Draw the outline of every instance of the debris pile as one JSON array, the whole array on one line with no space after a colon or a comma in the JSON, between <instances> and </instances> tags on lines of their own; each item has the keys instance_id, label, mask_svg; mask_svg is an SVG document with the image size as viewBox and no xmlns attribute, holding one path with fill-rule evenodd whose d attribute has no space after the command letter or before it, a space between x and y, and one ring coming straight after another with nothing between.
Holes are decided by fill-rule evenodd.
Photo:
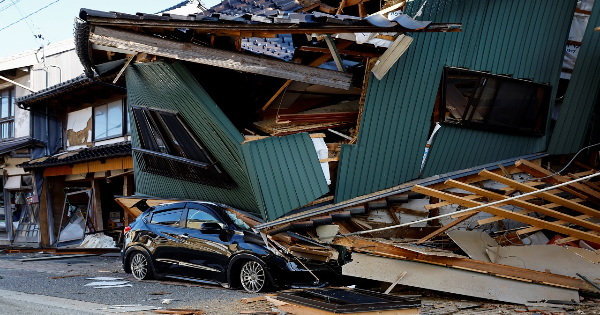
<instances>
[{"instance_id":1,"label":"debris pile","mask_svg":"<svg viewBox=\"0 0 600 315\"><path fill-rule=\"evenodd\" d=\"M317 207L256 226L277 250L289 253L302 260L337 261L342 265L343 274L367 279L519 304L552 300L579 302L580 294L600 293L600 224L600 192L596 170L588 170L563 176L550 172L532 161L520 160L512 166L480 171L471 175L440 181L390 189L341 204Z\"/></svg>"}]
</instances>

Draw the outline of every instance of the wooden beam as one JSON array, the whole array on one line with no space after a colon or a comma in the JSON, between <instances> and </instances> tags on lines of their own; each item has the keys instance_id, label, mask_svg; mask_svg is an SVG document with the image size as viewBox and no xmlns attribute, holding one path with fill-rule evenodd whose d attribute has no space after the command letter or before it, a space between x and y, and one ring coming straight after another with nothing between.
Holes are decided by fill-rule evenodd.
<instances>
[{"instance_id":1,"label":"wooden beam","mask_svg":"<svg viewBox=\"0 0 600 315\"><path fill-rule=\"evenodd\" d=\"M542 180L546 182L554 184L558 184L565 183L571 181L570 179L559 175L555 175L551 172L545 169L526 160L522 159L514 163L519 169L539 178L543 178ZM578 182L567 185L568 188L574 191L573 193L577 195L582 199L586 199L596 204L600 204L600 193Z\"/></svg>"},{"instance_id":2,"label":"wooden beam","mask_svg":"<svg viewBox=\"0 0 600 315\"><path fill-rule=\"evenodd\" d=\"M536 196L546 200L560 205L571 209L581 213L590 215L597 218L600 218L600 212L594 209L570 200L565 199L561 197L553 195L547 192L539 192ZM483 170L478 174L482 176L512 187L526 193L537 191L537 189L523 184L518 182L493 173L486 170Z\"/></svg>"},{"instance_id":3,"label":"wooden beam","mask_svg":"<svg viewBox=\"0 0 600 315\"><path fill-rule=\"evenodd\" d=\"M462 213L466 215L464 215L448 224L433 232L417 241L415 244L421 244L447 231L453 227L463 222L479 213L479 211L474 211L470 212Z\"/></svg>"},{"instance_id":4,"label":"wooden beam","mask_svg":"<svg viewBox=\"0 0 600 315\"><path fill-rule=\"evenodd\" d=\"M494 217L483 219L477 221L479 225L482 225L499 221L500 221L506 218L495 216ZM550 209L556 208L561 206L555 203L551 203L549 204L542 205L542 207ZM527 214L532 212L533 211L527 210L519 210L518 213ZM519 200L529 200L526 198L530 197L534 197L529 199L537 198L534 196L527 196ZM573 199L572 201L576 202L580 202L584 200L580 199ZM554 223L557 223L562 221L558 221ZM552 190L548 192L552 193ZM590 217L592 216L587 216Z\"/></svg>"},{"instance_id":5,"label":"wooden beam","mask_svg":"<svg viewBox=\"0 0 600 315\"><path fill-rule=\"evenodd\" d=\"M320 159L319 161L320 163L337 162L339 161L339 157L334 157L336 158L330 158Z\"/></svg>"},{"instance_id":6,"label":"wooden beam","mask_svg":"<svg viewBox=\"0 0 600 315\"><path fill-rule=\"evenodd\" d=\"M321 34L354 33L379 32L379 33L392 32L406 33L415 32L462 32L462 23L431 23L427 29L418 30L408 29L398 25L387 27L380 27L372 25L357 25L323 24L317 25L313 23L301 23L297 24L283 23L239 23L233 26L231 23L213 22L205 22L199 23L195 21L155 20L144 19L138 20L96 17L88 16L86 22L95 27L118 27L123 28L129 26L141 29L150 28L154 29L161 28L184 28L194 30L195 33L224 34L238 35L242 32L251 32L253 33L262 32L266 34L309 34L317 32Z\"/></svg>"},{"instance_id":7,"label":"wooden beam","mask_svg":"<svg viewBox=\"0 0 600 315\"><path fill-rule=\"evenodd\" d=\"M522 214L513 212L493 206L489 206L481 208L482 211L513 220L534 226L546 229L559 233L568 234L566 235L577 237L584 240L588 240L596 243L600 243L600 236L590 233L559 225L552 222L545 221ZM482 203L472 201L446 193L417 185L413 189L413 191L453 202L453 203L467 207L474 207L482 205Z\"/></svg>"},{"instance_id":8,"label":"wooden beam","mask_svg":"<svg viewBox=\"0 0 600 315\"><path fill-rule=\"evenodd\" d=\"M537 227L530 227L522 229L516 231L517 235L522 235L534 233L544 229ZM585 215L581 215L576 217L577 218L583 220L591 218L591 216ZM556 224L565 225L570 223L568 222L559 220L554 222Z\"/></svg>"},{"instance_id":9,"label":"wooden beam","mask_svg":"<svg viewBox=\"0 0 600 315\"><path fill-rule=\"evenodd\" d=\"M575 224L577 225L591 230L600 232L600 225L565 214L561 212L546 208L516 199L508 200L506 204L510 204L522 208L531 212L535 212L547 215L558 219L564 221ZM445 182L446 184L456 188L462 189L494 200L504 200L509 198L502 195L477 187L466 184L451 179Z\"/></svg>"},{"instance_id":10,"label":"wooden beam","mask_svg":"<svg viewBox=\"0 0 600 315\"><path fill-rule=\"evenodd\" d=\"M347 72L346 69L343 64L343 60L342 60L333 40L333 39L330 34L324 34L324 38L332 56L338 70L339 71L343 72Z\"/></svg>"},{"instance_id":11,"label":"wooden beam","mask_svg":"<svg viewBox=\"0 0 600 315\"><path fill-rule=\"evenodd\" d=\"M96 27L90 37L90 42L101 45L151 54L159 56L241 71L309 83L344 89L351 89L352 74L290 63L283 61L269 59L236 52L207 47L145 35L100 27Z\"/></svg>"},{"instance_id":12,"label":"wooden beam","mask_svg":"<svg viewBox=\"0 0 600 315\"><path fill-rule=\"evenodd\" d=\"M347 0L342 0L340 3L340 4L336 12L336 15L342 14L341 13L343 9L346 5Z\"/></svg>"}]
</instances>

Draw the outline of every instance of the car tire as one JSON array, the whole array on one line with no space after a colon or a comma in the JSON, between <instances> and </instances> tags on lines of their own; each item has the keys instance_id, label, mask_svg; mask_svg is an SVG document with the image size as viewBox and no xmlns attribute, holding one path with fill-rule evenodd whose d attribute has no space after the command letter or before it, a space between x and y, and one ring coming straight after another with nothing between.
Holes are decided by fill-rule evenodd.
<instances>
[{"instance_id":1,"label":"car tire","mask_svg":"<svg viewBox=\"0 0 600 315\"><path fill-rule=\"evenodd\" d=\"M149 257L146 253L139 251L134 251L131 255L129 261L129 265L132 275L138 280L147 280L153 278L152 263Z\"/></svg>"},{"instance_id":2,"label":"car tire","mask_svg":"<svg viewBox=\"0 0 600 315\"><path fill-rule=\"evenodd\" d=\"M242 285L245 290L251 293L255 293L260 292L266 289L270 284L268 272L265 267L264 264L255 260L246 260L243 264L240 270L240 281Z\"/></svg>"}]
</instances>

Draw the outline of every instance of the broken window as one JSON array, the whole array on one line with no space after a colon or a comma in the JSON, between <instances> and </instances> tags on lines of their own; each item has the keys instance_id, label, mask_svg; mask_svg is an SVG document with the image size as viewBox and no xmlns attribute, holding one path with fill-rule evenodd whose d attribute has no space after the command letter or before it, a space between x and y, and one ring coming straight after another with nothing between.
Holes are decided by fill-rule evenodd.
<instances>
[{"instance_id":1,"label":"broken window","mask_svg":"<svg viewBox=\"0 0 600 315\"><path fill-rule=\"evenodd\" d=\"M218 164L218 162L210 153L179 114L175 112L137 106L133 106L132 110L140 141L141 148L132 148L142 171L164 176L227 189L235 188L235 183Z\"/></svg>"},{"instance_id":2,"label":"broken window","mask_svg":"<svg viewBox=\"0 0 600 315\"><path fill-rule=\"evenodd\" d=\"M0 99L1 97L0 106L0 139L6 139L14 137L14 112L13 107L15 103L15 96L14 89L8 89L6 90L0 91Z\"/></svg>"},{"instance_id":3,"label":"broken window","mask_svg":"<svg viewBox=\"0 0 600 315\"><path fill-rule=\"evenodd\" d=\"M548 111L551 89L550 85L535 83L520 79L515 79L501 75L495 75L482 72L446 67L444 71L440 112L440 122L445 123L495 131L536 135L543 135L545 131L546 119Z\"/></svg>"}]
</instances>

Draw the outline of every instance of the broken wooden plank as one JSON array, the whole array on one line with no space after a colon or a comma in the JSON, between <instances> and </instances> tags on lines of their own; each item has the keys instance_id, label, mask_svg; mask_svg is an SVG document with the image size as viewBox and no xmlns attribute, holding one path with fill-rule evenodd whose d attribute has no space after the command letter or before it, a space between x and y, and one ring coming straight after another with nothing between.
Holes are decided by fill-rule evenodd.
<instances>
[{"instance_id":1,"label":"broken wooden plank","mask_svg":"<svg viewBox=\"0 0 600 315\"><path fill-rule=\"evenodd\" d=\"M351 89L352 74L323 69L255 56L242 53L207 47L130 32L105 28L96 26L90 37L90 42L105 46L136 51L174 59L182 60L245 72L315 84L344 89Z\"/></svg>"},{"instance_id":2,"label":"broken wooden plank","mask_svg":"<svg viewBox=\"0 0 600 315\"><path fill-rule=\"evenodd\" d=\"M407 271L403 271L393 283L385 290L384 294L389 294L393 289L407 273Z\"/></svg>"},{"instance_id":3,"label":"broken wooden plank","mask_svg":"<svg viewBox=\"0 0 600 315\"><path fill-rule=\"evenodd\" d=\"M417 241L415 244L421 244L447 231L453 227L465 221L479 213L479 211L471 211L473 212L468 212L464 215L448 224L445 225L439 229Z\"/></svg>"},{"instance_id":4,"label":"broken wooden plank","mask_svg":"<svg viewBox=\"0 0 600 315\"><path fill-rule=\"evenodd\" d=\"M596 231L600 231L600 226L592 222L577 218L564 213L516 199L508 200L506 204L510 204L522 208L531 212L535 212L550 216L560 220L575 224L588 229ZM502 195L477 187L469 185L451 179L445 182L448 185L461 189L495 200L504 200L509 198Z\"/></svg>"},{"instance_id":5,"label":"broken wooden plank","mask_svg":"<svg viewBox=\"0 0 600 315\"><path fill-rule=\"evenodd\" d=\"M556 224L552 222L545 221L522 214L510 211L493 206L481 207L481 211L487 212L498 216L503 217L527 224L550 230L555 232L577 237L584 240L588 240L596 243L600 243L600 237L597 235ZM453 202L453 203L467 207L475 207L485 205L481 203L472 201L440 191L417 185L413 189L413 191Z\"/></svg>"},{"instance_id":6,"label":"broken wooden plank","mask_svg":"<svg viewBox=\"0 0 600 315\"><path fill-rule=\"evenodd\" d=\"M339 160L339 157L334 157L336 158L331 158L319 159L320 164L321 163L336 162L340 161Z\"/></svg>"},{"instance_id":7,"label":"broken wooden plank","mask_svg":"<svg viewBox=\"0 0 600 315\"><path fill-rule=\"evenodd\" d=\"M537 227L530 227L522 229L516 231L517 235L524 235L534 233L544 229ZM577 218L583 220L591 218L591 216L585 215L581 215L576 217ZM569 224L568 222L559 220L554 222L556 224L565 225Z\"/></svg>"},{"instance_id":8,"label":"broken wooden plank","mask_svg":"<svg viewBox=\"0 0 600 315\"><path fill-rule=\"evenodd\" d=\"M515 163L515 166L522 170L547 182L554 184L560 184L565 183L570 181L570 179L557 174L556 175L549 171L524 159L521 159ZM578 182L567 185L568 188L574 191L573 193L577 195L582 199L586 199L597 204L600 204L600 192L596 191L589 187L581 183Z\"/></svg>"},{"instance_id":9,"label":"broken wooden plank","mask_svg":"<svg viewBox=\"0 0 600 315\"><path fill-rule=\"evenodd\" d=\"M571 209L581 213L590 215L597 218L600 218L600 211L594 209L567 199L551 194L547 192L540 192L534 195L538 197ZM512 187L526 193L534 192L538 190L532 187L504 177L488 171L484 170L479 173L480 175L493 180Z\"/></svg>"},{"instance_id":10,"label":"broken wooden plank","mask_svg":"<svg viewBox=\"0 0 600 315\"><path fill-rule=\"evenodd\" d=\"M505 218L495 216L494 217L478 220L478 223L481 225L495 222L503 220ZM549 203L551 204L547 204L540 206L542 207L551 209L555 208L560 207L560 205L555 203ZM535 196L527 196L519 200L528 200L533 199L538 197ZM533 211L525 210L519 210L518 213L527 214L532 212ZM577 198L576 199L572 199L571 201L576 202L581 202L584 200ZM555 190L551 190L547 192L550 193L554 193L555 191ZM563 192L558 189L556 191L560 192Z\"/></svg>"}]
</instances>

